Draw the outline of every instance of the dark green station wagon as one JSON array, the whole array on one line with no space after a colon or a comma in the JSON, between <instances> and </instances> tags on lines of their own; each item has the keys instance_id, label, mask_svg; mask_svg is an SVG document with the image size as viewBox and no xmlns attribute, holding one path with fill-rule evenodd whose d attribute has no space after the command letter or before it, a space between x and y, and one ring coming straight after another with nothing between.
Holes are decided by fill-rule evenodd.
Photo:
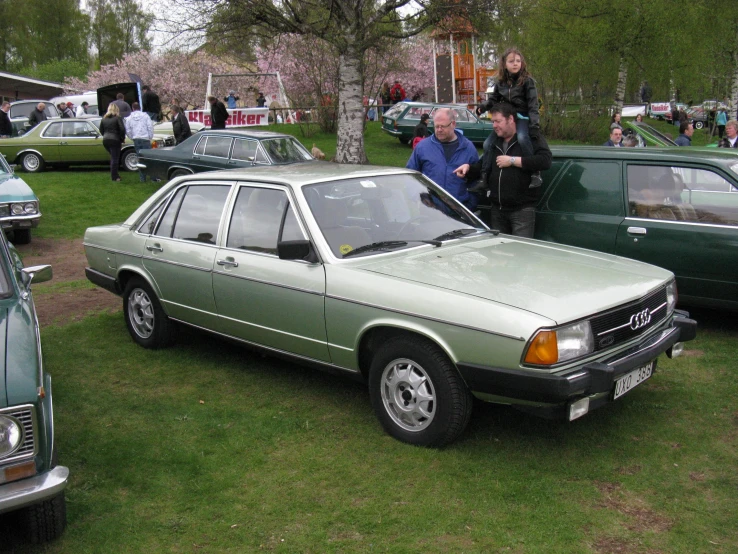
<instances>
[{"instance_id":1,"label":"dark green station wagon","mask_svg":"<svg viewBox=\"0 0 738 554\"><path fill-rule=\"evenodd\" d=\"M554 164L543 176L545 189L537 210L536 238L614 254L650 263L672 271L676 276L681 303L725 309L738 309L738 155L727 150L700 148L621 148L560 146L552 148Z\"/></svg>"}]
</instances>

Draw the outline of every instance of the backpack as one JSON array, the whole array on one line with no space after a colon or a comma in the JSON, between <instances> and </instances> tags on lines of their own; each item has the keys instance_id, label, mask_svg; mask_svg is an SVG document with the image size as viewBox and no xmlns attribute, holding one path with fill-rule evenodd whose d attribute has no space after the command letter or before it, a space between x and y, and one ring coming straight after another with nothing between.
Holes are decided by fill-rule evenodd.
<instances>
[{"instance_id":1,"label":"backpack","mask_svg":"<svg viewBox=\"0 0 738 554\"><path fill-rule=\"evenodd\" d=\"M402 99L402 94L401 89L400 87L396 87L394 90L394 99L397 101L401 101Z\"/></svg>"}]
</instances>

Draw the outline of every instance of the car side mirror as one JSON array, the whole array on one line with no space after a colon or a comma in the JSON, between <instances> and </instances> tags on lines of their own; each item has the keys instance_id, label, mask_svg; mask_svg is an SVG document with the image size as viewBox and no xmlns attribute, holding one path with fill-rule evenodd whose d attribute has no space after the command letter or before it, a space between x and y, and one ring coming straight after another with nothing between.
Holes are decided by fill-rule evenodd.
<instances>
[{"instance_id":1,"label":"car side mirror","mask_svg":"<svg viewBox=\"0 0 738 554\"><path fill-rule=\"evenodd\" d=\"M318 263L318 258L310 241L308 240L294 240L292 241L283 241L278 243L277 248L278 255L280 259L289 260L303 260L312 263Z\"/></svg>"},{"instance_id":2,"label":"car side mirror","mask_svg":"<svg viewBox=\"0 0 738 554\"><path fill-rule=\"evenodd\" d=\"M45 282L51 280L53 276L52 267L51 265L40 265L36 266L31 266L23 268L22 271L26 284Z\"/></svg>"}]
</instances>

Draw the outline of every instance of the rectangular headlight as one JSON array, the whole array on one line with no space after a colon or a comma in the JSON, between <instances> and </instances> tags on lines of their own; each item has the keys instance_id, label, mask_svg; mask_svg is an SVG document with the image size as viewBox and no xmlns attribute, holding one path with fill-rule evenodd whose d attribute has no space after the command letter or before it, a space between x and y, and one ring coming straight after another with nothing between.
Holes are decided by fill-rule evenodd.
<instances>
[{"instance_id":1,"label":"rectangular headlight","mask_svg":"<svg viewBox=\"0 0 738 554\"><path fill-rule=\"evenodd\" d=\"M589 321L581 321L577 323L551 330L539 330L529 343L524 359L525 363L540 365L552 365L587 355L594 351L594 338Z\"/></svg>"},{"instance_id":2,"label":"rectangular headlight","mask_svg":"<svg viewBox=\"0 0 738 554\"><path fill-rule=\"evenodd\" d=\"M666 286L667 308L667 314L672 314L677 304L678 296L676 282L672 281Z\"/></svg>"}]
</instances>

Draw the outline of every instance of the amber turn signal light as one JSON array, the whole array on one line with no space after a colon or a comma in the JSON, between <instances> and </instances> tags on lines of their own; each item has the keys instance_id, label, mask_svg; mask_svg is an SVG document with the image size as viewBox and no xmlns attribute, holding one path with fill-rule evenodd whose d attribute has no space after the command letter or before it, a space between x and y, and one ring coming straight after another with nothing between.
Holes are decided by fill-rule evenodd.
<instances>
[{"instance_id":1,"label":"amber turn signal light","mask_svg":"<svg viewBox=\"0 0 738 554\"><path fill-rule=\"evenodd\" d=\"M540 331L534 338L529 346L525 358L525 363L540 365L550 365L555 364L558 360L558 348L556 331Z\"/></svg>"}]
</instances>

